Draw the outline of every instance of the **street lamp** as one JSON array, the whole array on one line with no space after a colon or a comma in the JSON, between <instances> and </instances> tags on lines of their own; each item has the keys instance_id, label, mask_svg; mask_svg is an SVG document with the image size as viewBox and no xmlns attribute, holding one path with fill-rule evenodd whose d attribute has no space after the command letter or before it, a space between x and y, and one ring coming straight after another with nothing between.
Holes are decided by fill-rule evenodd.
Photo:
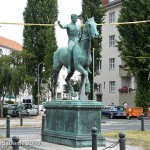
<instances>
[{"instance_id":1,"label":"street lamp","mask_svg":"<svg viewBox=\"0 0 150 150\"><path fill-rule=\"evenodd\" d=\"M45 70L44 63L42 62L38 64L38 76L37 74L38 82L38 92L37 96L38 100L38 115L39 113L39 104L40 90L40 82L39 84L40 78L39 69L41 64L43 64L42 71L43 73Z\"/></svg>"},{"instance_id":2,"label":"street lamp","mask_svg":"<svg viewBox=\"0 0 150 150\"><path fill-rule=\"evenodd\" d=\"M95 59L94 54L95 56L94 50L95 52L95 48L93 48L93 100L96 100L95 91L95 85L94 81L95 71L95 65L94 67L95 64L94 63ZM100 75L100 71L98 71L100 70L96 71L96 75ZM96 60L99 60L97 57Z\"/></svg>"},{"instance_id":3,"label":"street lamp","mask_svg":"<svg viewBox=\"0 0 150 150\"><path fill-rule=\"evenodd\" d=\"M94 87L94 68L95 70L94 65L94 60L95 62L94 57L94 52L95 48L93 48L93 100L95 100L95 94L94 90L95 92Z\"/></svg>"}]
</instances>

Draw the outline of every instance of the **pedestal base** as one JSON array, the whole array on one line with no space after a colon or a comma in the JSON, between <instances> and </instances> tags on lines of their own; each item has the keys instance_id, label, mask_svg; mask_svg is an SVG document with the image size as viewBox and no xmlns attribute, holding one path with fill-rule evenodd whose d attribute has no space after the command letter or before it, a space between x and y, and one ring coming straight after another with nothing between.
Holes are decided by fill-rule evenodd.
<instances>
[{"instance_id":1,"label":"pedestal base","mask_svg":"<svg viewBox=\"0 0 150 150\"><path fill-rule=\"evenodd\" d=\"M46 111L46 116L45 129L43 133L42 134L42 140L47 142L65 145L72 147L78 148L81 147L90 147L92 146L92 142L91 131L92 127L96 127L98 130L98 138L97 145L99 146L103 146L107 145L105 140L101 135L101 118L100 111L103 106L104 105L100 102L94 101L74 101L70 100L66 101L60 100L62 101L53 101L49 102L45 105Z\"/></svg>"}]
</instances>

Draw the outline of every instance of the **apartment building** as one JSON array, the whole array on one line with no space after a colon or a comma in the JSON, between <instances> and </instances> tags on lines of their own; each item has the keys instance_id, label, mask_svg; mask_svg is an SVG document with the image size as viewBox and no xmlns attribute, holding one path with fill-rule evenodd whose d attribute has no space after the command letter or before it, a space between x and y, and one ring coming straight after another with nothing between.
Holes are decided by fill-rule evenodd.
<instances>
[{"instance_id":1,"label":"apartment building","mask_svg":"<svg viewBox=\"0 0 150 150\"><path fill-rule=\"evenodd\" d=\"M98 101L102 101L105 105L112 105L110 104L119 105L123 105L123 102L128 102L126 103L130 106L135 106L134 101L136 85L134 78L134 77L125 70L128 66L124 63L119 55L119 52L117 46L116 48L116 43L119 39L119 34L116 25L111 25L109 23L119 22L118 21L119 14L121 7L121 0L103 0L103 3L102 7L106 9L105 17L104 22L108 24L110 25L104 25L102 27L102 51L101 53L102 57L100 63L100 75L95 77L95 79L94 79L98 86L98 88L95 93L96 94L96 98Z\"/></svg>"}]
</instances>

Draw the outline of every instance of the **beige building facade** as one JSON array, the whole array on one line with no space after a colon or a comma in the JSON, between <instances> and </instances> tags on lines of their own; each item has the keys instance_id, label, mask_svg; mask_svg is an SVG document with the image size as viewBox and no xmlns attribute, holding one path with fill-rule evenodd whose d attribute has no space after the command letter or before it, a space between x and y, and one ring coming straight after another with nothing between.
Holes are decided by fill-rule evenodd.
<instances>
[{"instance_id":1,"label":"beige building facade","mask_svg":"<svg viewBox=\"0 0 150 150\"><path fill-rule=\"evenodd\" d=\"M94 81L98 84L98 88L95 93L96 94L96 98L98 101L102 101L105 105L112 105L110 104L118 105L123 105L124 101L125 103L126 101L129 106L135 106L134 101L136 85L134 77L130 74L125 69L129 68L128 67L122 60L119 53L118 49L116 46L119 39L119 34L116 25L111 25L111 23L119 22L118 21L118 19L121 7L121 0L103 0L103 5L102 7L106 9L106 11L104 21L107 25L103 25L102 28L102 50L101 55L102 57L100 63L100 75L95 77Z\"/></svg>"}]
</instances>

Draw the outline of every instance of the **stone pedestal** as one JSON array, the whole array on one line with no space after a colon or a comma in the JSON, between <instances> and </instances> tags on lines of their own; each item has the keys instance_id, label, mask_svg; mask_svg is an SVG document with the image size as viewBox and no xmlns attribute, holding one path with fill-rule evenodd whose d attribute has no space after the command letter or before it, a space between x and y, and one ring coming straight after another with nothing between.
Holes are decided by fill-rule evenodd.
<instances>
[{"instance_id":1,"label":"stone pedestal","mask_svg":"<svg viewBox=\"0 0 150 150\"><path fill-rule=\"evenodd\" d=\"M91 131L92 127L96 127L98 130L98 138L97 145L100 146L105 146L106 144L105 140L101 135L101 118L100 111L103 106L104 105L100 102L94 101L82 101L63 100L59 101L53 101L49 102L45 105L46 111L46 119L44 132L42 134L42 140L47 142L65 145L72 147L78 148L81 147L90 147L92 146L92 142Z\"/></svg>"}]
</instances>

